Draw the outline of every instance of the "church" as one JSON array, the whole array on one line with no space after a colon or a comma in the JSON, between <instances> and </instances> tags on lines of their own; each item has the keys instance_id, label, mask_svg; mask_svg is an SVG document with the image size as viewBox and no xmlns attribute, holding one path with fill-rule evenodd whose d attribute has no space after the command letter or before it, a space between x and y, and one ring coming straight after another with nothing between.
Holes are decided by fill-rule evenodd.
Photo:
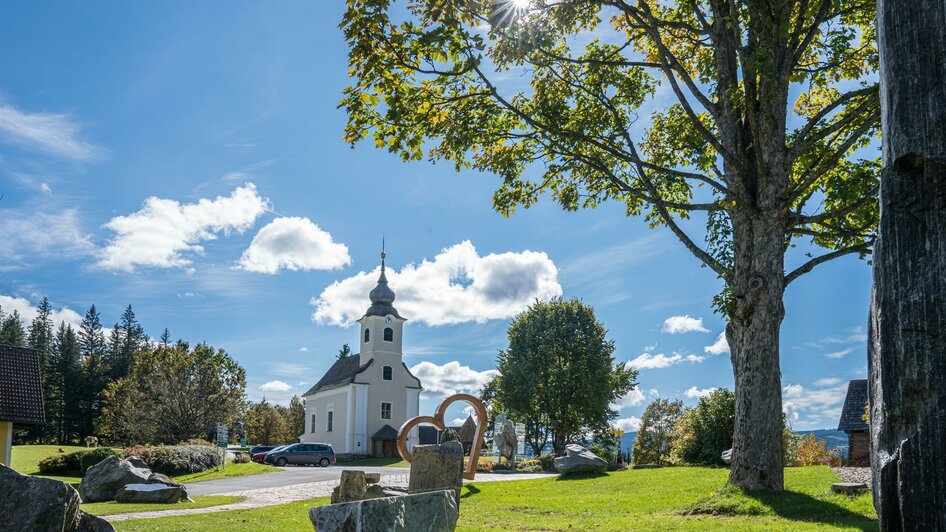
<instances>
[{"instance_id":1,"label":"church","mask_svg":"<svg viewBox=\"0 0 946 532\"><path fill-rule=\"evenodd\" d=\"M395 296L386 279L384 262L385 254L381 253L381 272L376 287L369 292L371 305L360 319L360 353L339 358L314 386L305 393L306 431L300 437L301 442L329 443L338 454L398 457L396 446L397 431L405 421L418 415L420 393L422 389L419 379L412 374L402 360L402 337L403 325L405 320L393 306ZM407 438L408 449L417 443L418 428L414 428Z\"/></svg>"}]
</instances>

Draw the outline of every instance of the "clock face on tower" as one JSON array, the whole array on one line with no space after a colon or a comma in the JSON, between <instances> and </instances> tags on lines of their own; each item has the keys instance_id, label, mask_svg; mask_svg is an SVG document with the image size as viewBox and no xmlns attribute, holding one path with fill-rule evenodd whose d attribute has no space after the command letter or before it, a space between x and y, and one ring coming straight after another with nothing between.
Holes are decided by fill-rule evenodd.
<instances>
[{"instance_id":1,"label":"clock face on tower","mask_svg":"<svg viewBox=\"0 0 946 532\"><path fill-rule=\"evenodd\" d=\"M392 322L392 318L391 316L387 316L385 319L385 323L388 324L390 324Z\"/></svg>"}]
</instances>

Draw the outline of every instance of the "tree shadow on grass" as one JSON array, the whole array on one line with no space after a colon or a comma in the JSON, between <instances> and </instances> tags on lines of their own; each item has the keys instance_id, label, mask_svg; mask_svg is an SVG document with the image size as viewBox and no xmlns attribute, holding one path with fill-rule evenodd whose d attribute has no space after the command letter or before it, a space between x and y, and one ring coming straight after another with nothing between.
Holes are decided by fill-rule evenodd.
<instances>
[{"instance_id":1,"label":"tree shadow on grass","mask_svg":"<svg viewBox=\"0 0 946 532\"><path fill-rule=\"evenodd\" d=\"M565 475L566 474L561 474L554 480L559 481L567 481L588 479L601 478L609 476L607 472L589 472L585 473L577 473Z\"/></svg>"},{"instance_id":2,"label":"tree shadow on grass","mask_svg":"<svg viewBox=\"0 0 946 532\"><path fill-rule=\"evenodd\" d=\"M683 515L744 516L773 514L787 520L828 525L841 525L864 531L877 531L879 526L877 521L835 503L815 497L805 493L787 490L779 492L763 491L747 491L728 486L715 495L701 501L683 511Z\"/></svg>"},{"instance_id":3,"label":"tree shadow on grass","mask_svg":"<svg viewBox=\"0 0 946 532\"><path fill-rule=\"evenodd\" d=\"M463 485L466 489L466 493L460 496L461 499L471 497L469 496L475 495L481 492L475 485L469 484Z\"/></svg>"}]
</instances>

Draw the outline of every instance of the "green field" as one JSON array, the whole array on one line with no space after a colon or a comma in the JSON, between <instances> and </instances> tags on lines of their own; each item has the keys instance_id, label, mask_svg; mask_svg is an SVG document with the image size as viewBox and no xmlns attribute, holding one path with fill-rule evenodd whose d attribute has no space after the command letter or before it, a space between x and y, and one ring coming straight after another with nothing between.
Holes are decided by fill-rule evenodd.
<instances>
[{"instance_id":1,"label":"green field","mask_svg":"<svg viewBox=\"0 0 946 532\"><path fill-rule=\"evenodd\" d=\"M878 530L869 493L851 497L831 493L830 484L838 479L828 467L786 469L786 491L781 493L747 493L725 486L728 470L711 468L670 468L617 472L599 476L569 479L549 478L523 481L470 483L463 487L459 530L599 530L614 531L637 530L733 530ZM209 531L312 530L306 511L314 505L328 503L324 498L283 505L221 513L133 520L115 523L117 530L196 530Z\"/></svg>"},{"instance_id":2,"label":"green field","mask_svg":"<svg viewBox=\"0 0 946 532\"><path fill-rule=\"evenodd\" d=\"M189 509L200 508L236 503L242 501L244 497L233 496L207 495L205 496L192 496L193 502L185 501L175 504L149 504L145 503L133 504L123 504L112 501L95 503L81 504L81 510L94 515L102 516L136 512Z\"/></svg>"}]
</instances>

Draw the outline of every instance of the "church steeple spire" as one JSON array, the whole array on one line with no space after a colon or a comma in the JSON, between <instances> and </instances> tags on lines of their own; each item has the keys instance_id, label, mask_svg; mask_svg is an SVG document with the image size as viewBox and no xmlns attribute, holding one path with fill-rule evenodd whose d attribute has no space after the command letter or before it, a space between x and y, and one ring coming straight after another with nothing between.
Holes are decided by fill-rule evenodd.
<instances>
[{"instance_id":1,"label":"church steeple spire","mask_svg":"<svg viewBox=\"0 0 946 532\"><path fill-rule=\"evenodd\" d=\"M372 304L366 312L366 316L381 316L392 315L400 317L397 311L392 305L396 297L393 291L388 285L385 272L385 261L386 255L384 242L384 238L382 242L381 263L381 272L375 288L369 293L369 297Z\"/></svg>"}]
</instances>

